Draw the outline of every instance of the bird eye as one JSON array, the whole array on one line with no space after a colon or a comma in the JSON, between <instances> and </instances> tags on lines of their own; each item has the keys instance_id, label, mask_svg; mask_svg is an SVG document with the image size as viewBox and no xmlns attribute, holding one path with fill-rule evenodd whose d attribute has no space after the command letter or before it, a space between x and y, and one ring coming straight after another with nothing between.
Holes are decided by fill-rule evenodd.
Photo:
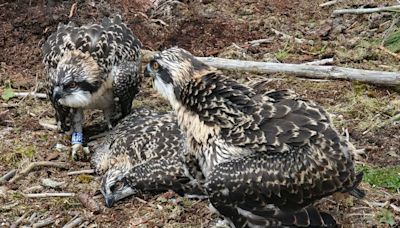
<instances>
[{"instance_id":1,"label":"bird eye","mask_svg":"<svg viewBox=\"0 0 400 228\"><path fill-rule=\"evenodd\" d=\"M67 84L67 88L71 88L71 89L76 87L77 85L78 84L74 81L71 82Z\"/></svg>"},{"instance_id":2,"label":"bird eye","mask_svg":"<svg viewBox=\"0 0 400 228\"><path fill-rule=\"evenodd\" d=\"M124 186L124 182L122 181L118 181L118 183L117 181L113 187L113 190L117 190L122 188Z\"/></svg>"},{"instance_id":3,"label":"bird eye","mask_svg":"<svg viewBox=\"0 0 400 228\"><path fill-rule=\"evenodd\" d=\"M153 70L157 70L159 68L159 64L157 62L153 62L152 65Z\"/></svg>"}]
</instances>

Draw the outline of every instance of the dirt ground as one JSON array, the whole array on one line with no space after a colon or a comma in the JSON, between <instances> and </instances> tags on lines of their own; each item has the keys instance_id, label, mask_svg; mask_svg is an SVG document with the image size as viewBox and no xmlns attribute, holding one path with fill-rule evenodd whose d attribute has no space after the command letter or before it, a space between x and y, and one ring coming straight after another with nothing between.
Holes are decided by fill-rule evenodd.
<instances>
[{"instance_id":1,"label":"dirt ground","mask_svg":"<svg viewBox=\"0 0 400 228\"><path fill-rule=\"evenodd\" d=\"M334 65L364 69L388 71L400 71L398 59L378 48L386 36L396 26L397 13L384 13L331 16L333 9L393 5L397 1L344 1L328 7L319 7L323 0L312 1L298 0L267 0L263 1L247 0L157 1L170 3L156 8L153 1L137 0L106 0L102 1L84 0L76 1L76 11L68 18L74 1L46 0L29 0L8 1L0 0L0 93L4 94L8 87L16 91L30 91L43 92L44 67L42 63L40 46L50 34L56 30L58 24L70 21L80 24L98 21L103 17L119 12L133 32L143 43L144 49L159 50L173 46L180 46L199 56L214 56L247 60L270 61L289 63L299 63L334 57ZM84 226L99 227L208 227L216 217L209 212L206 202L183 199L171 193L154 196L141 196L146 202L131 198L119 203L111 209L105 208L102 197L94 197L100 206L100 211L94 213L74 197L33 199L23 197L26 192L65 192L94 194L98 188L100 178L89 175L68 176L66 169L48 168L34 170L16 183L0 185L0 227L9 227L22 217L20 224L25 225L51 220L54 227L62 226L76 216L83 217ZM243 81L267 77L271 79L271 89L289 88L327 108L333 115L334 122L341 131L348 130L350 139L357 147L366 151L366 158L360 161L360 165L375 168L400 168L400 124L389 120L400 111L399 88L387 88L344 81L308 80L280 74L258 75L248 73L228 72L234 77ZM38 120L54 118L54 112L46 99L22 98L0 99L0 176L11 170L25 168L30 162L49 160L71 163L70 171L90 168L88 162L72 162L66 153L55 145L70 145L67 135L43 129ZM360 200L349 198L332 197L319 202L320 208L331 213L343 227L381 227L400 226L400 187L389 188L366 181L360 185L367 191L367 198ZM162 109L170 109L167 105L146 82L134 105ZM40 185L46 177L63 183L59 188L51 189ZM88 116L87 130L99 123L98 111ZM253 46L246 42L259 39L268 39L265 43ZM273 31L278 31L293 37L288 39ZM395 182L400 186L400 172Z\"/></svg>"}]
</instances>

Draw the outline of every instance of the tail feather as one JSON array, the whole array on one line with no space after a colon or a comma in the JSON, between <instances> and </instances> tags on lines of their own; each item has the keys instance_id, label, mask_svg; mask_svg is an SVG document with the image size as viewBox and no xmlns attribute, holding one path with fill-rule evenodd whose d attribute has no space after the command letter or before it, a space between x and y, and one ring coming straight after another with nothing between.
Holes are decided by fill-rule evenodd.
<instances>
[{"instance_id":1,"label":"tail feather","mask_svg":"<svg viewBox=\"0 0 400 228\"><path fill-rule=\"evenodd\" d=\"M281 222L283 226L306 227L337 227L337 225L335 220L332 216L327 213L321 212L321 213L314 207L313 206L309 206L293 213L287 213L283 212L278 218Z\"/></svg>"},{"instance_id":2,"label":"tail feather","mask_svg":"<svg viewBox=\"0 0 400 228\"><path fill-rule=\"evenodd\" d=\"M324 212L320 212L313 206L310 206L294 212L279 211L276 215L264 217L264 216L257 215L252 212L243 210L239 208L238 211L240 215L244 216L247 221L248 227L300 227L326 227L333 228L337 226L335 219L329 214Z\"/></svg>"}]
</instances>

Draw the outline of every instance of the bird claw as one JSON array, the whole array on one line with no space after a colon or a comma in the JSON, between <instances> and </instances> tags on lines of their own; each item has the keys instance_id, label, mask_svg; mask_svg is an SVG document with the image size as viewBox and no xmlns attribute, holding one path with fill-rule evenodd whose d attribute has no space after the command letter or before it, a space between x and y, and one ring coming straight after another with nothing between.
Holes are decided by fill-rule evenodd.
<instances>
[{"instance_id":1,"label":"bird claw","mask_svg":"<svg viewBox=\"0 0 400 228\"><path fill-rule=\"evenodd\" d=\"M81 144L73 144L72 147L71 157L75 160L85 160L90 153L90 151L88 147L85 147Z\"/></svg>"}]
</instances>

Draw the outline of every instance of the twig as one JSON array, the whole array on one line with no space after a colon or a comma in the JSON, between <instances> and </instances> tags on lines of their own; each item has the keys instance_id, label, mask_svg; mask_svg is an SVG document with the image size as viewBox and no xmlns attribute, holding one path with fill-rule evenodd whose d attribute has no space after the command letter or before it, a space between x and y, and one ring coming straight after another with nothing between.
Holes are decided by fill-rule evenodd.
<instances>
[{"instance_id":1,"label":"twig","mask_svg":"<svg viewBox=\"0 0 400 228\"><path fill-rule=\"evenodd\" d=\"M19 224L25 219L28 214L28 212L25 213L12 224L10 228L14 228L18 227Z\"/></svg>"},{"instance_id":2,"label":"twig","mask_svg":"<svg viewBox=\"0 0 400 228\"><path fill-rule=\"evenodd\" d=\"M33 224L32 227L34 228L38 228L47 226L52 224L56 221L55 220L54 218L49 218L51 219L47 219Z\"/></svg>"},{"instance_id":3,"label":"twig","mask_svg":"<svg viewBox=\"0 0 400 228\"><path fill-rule=\"evenodd\" d=\"M266 43L271 43L273 39L274 38L264 38L266 39L261 39L249 41L247 43L251 45L252 46L261 45L259 44Z\"/></svg>"},{"instance_id":4,"label":"twig","mask_svg":"<svg viewBox=\"0 0 400 228\"><path fill-rule=\"evenodd\" d=\"M315 61L303 63L303 65L323 65L330 64L334 62L334 59L332 58L326 58L328 59L315 60Z\"/></svg>"},{"instance_id":5,"label":"twig","mask_svg":"<svg viewBox=\"0 0 400 228\"><path fill-rule=\"evenodd\" d=\"M34 162L30 164L24 169L20 172L15 175L11 180L9 180L10 183L14 183L15 182L27 174L32 170L37 167L54 167L64 169L68 169L70 165L68 164L70 163L62 162L43 161L39 161L41 162Z\"/></svg>"},{"instance_id":6,"label":"twig","mask_svg":"<svg viewBox=\"0 0 400 228\"><path fill-rule=\"evenodd\" d=\"M41 191L45 188L44 187L40 185L35 185L37 186L34 186L27 188L23 190L23 193L32 193Z\"/></svg>"},{"instance_id":7,"label":"twig","mask_svg":"<svg viewBox=\"0 0 400 228\"><path fill-rule=\"evenodd\" d=\"M45 129L53 131L57 131L59 129L57 125L52 124L48 123L41 119L39 121L39 125L40 125Z\"/></svg>"},{"instance_id":8,"label":"twig","mask_svg":"<svg viewBox=\"0 0 400 228\"><path fill-rule=\"evenodd\" d=\"M144 200L140 198L135 196L134 199L135 199L140 202L144 204L146 204L152 207L157 209L161 210L164 208L160 205L157 205Z\"/></svg>"},{"instance_id":9,"label":"twig","mask_svg":"<svg viewBox=\"0 0 400 228\"><path fill-rule=\"evenodd\" d=\"M395 211L398 212L400 212L400 207L397 206L393 204L388 205Z\"/></svg>"},{"instance_id":10,"label":"twig","mask_svg":"<svg viewBox=\"0 0 400 228\"><path fill-rule=\"evenodd\" d=\"M39 198L56 197L74 197L75 195L75 193L66 193L62 192L60 193L38 193L26 194L22 194L27 198Z\"/></svg>"},{"instance_id":11,"label":"twig","mask_svg":"<svg viewBox=\"0 0 400 228\"><path fill-rule=\"evenodd\" d=\"M47 97L47 95L43 93L29 92L14 92L14 96L17 97L23 97L23 98L28 96L44 99L48 98Z\"/></svg>"},{"instance_id":12,"label":"twig","mask_svg":"<svg viewBox=\"0 0 400 228\"><path fill-rule=\"evenodd\" d=\"M68 223L63 226L63 228L72 228L78 226L84 221L82 217L75 217L68 222Z\"/></svg>"},{"instance_id":13,"label":"twig","mask_svg":"<svg viewBox=\"0 0 400 228\"><path fill-rule=\"evenodd\" d=\"M334 10L332 14L334 15L347 14L363 14L381 12L391 12L400 10L400 5L396 5L394 6L382 7L372 8L368 8L350 9L342 9Z\"/></svg>"},{"instance_id":14,"label":"twig","mask_svg":"<svg viewBox=\"0 0 400 228\"><path fill-rule=\"evenodd\" d=\"M89 169L85 170L73 171L67 173L67 175L74 175L87 174L91 174L95 173L95 170L93 169Z\"/></svg>"},{"instance_id":15,"label":"twig","mask_svg":"<svg viewBox=\"0 0 400 228\"><path fill-rule=\"evenodd\" d=\"M76 2L74 3L73 3L70 10L68 18L69 16L69 18L73 17L73 16L76 11L77 6L77 2Z\"/></svg>"},{"instance_id":16,"label":"twig","mask_svg":"<svg viewBox=\"0 0 400 228\"><path fill-rule=\"evenodd\" d=\"M1 208L0 206L0 212L7 211L8 211L15 207L20 203L16 202L11 204L10 204L2 206Z\"/></svg>"},{"instance_id":17,"label":"twig","mask_svg":"<svg viewBox=\"0 0 400 228\"><path fill-rule=\"evenodd\" d=\"M323 7L330 6L343 1L344 0L331 0L333 1L329 1L321 4L318 6Z\"/></svg>"},{"instance_id":18,"label":"twig","mask_svg":"<svg viewBox=\"0 0 400 228\"><path fill-rule=\"evenodd\" d=\"M212 57L195 57L199 60L213 67L224 70L247 71L261 73L284 73L302 77L324 79L350 80L387 86L396 86L400 85L400 72L390 72L366 70L333 66L319 66L299 64L274 63L268 62L245 61Z\"/></svg>"},{"instance_id":19,"label":"twig","mask_svg":"<svg viewBox=\"0 0 400 228\"><path fill-rule=\"evenodd\" d=\"M301 44L305 43L312 44L313 42L314 41L304 39L300 39L290 35L284 33L277 30L273 28L270 28L276 35L281 36L282 36L283 39L288 40L293 40L297 43Z\"/></svg>"},{"instance_id":20,"label":"twig","mask_svg":"<svg viewBox=\"0 0 400 228\"><path fill-rule=\"evenodd\" d=\"M16 172L16 170L14 169L10 171L4 175L0 178L0 184L4 184L3 183L8 181L13 177L15 176Z\"/></svg>"},{"instance_id":21,"label":"twig","mask_svg":"<svg viewBox=\"0 0 400 228\"><path fill-rule=\"evenodd\" d=\"M383 46L379 46L379 49L392 56L399 60L400 60L400 55L397 54L391 51L385 47Z\"/></svg>"}]
</instances>

